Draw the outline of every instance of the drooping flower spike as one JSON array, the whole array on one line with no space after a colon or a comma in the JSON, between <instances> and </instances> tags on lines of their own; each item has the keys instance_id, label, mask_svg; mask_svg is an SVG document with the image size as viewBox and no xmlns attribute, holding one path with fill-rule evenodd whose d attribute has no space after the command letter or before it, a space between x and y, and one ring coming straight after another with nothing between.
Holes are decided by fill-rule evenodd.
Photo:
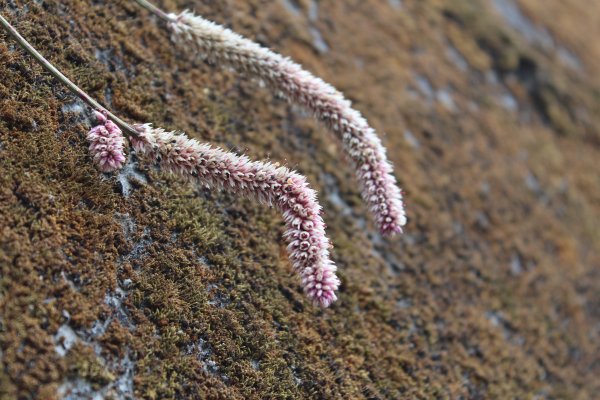
<instances>
[{"instance_id":1,"label":"drooping flower spike","mask_svg":"<svg viewBox=\"0 0 600 400\"><path fill-rule=\"evenodd\" d=\"M306 178L286 168L269 163L254 161L191 139L181 133L169 132L146 124L136 126L140 136L131 138L132 145L136 152L156 163L164 170L196 182L203 186L219 188L240 195L256 199L275 206L282 212L286 227L284 237L288 243L289 258L295 271L300 275L304 291L314 304L327 308L336 298L335 292L340 283L335 274L336 268L329 255L330 242L325 234L325 225L321 217L321 208L318 203L316 192L308 187Z\"/></svg>"},{"instance_id":2,"label":"drooping flower spike","mask_svg":"<svg viewBox=\"0 0 600 400\"><path fill-rule=\"evenodd\" d=\"M282 212L286 227L284 237L288 243L288 253L295 271L300 275L304 292L318 306L327 307L335 300L340 281L335 275L336 267L330 258L329 251L330 243L325 233L325 228L315 190L310 189L304 177L286 168L266 162L252 161L245 157L236 155L189 138L181 133L167 132L147 124L131 126L107 110L62 74L38 52L0 14L0 25L41 65L93 109L100 124L88 133L92 155L103 171L111 171L121 166L125 159L123 152L124 141L123 132L129 137L135 150L168 171L205 186L226 190L240 196L244 196L274 205Z\"/></svg>"},{"instance_id":3,"label":"drooping flower spike","mask_svg":"<svg viewBox=\"0 0 600 400\"><path fill-rule=\"evenodd\" d=\"M124 147L125 139L121 130L114 122L107 118L105 114L95 111L94 114L99 124L91 129L87 135L87 138L90 143L89 150L94 161L102 172L109 173L121 169L126 159L124 151Z\"/></svg>"},{"instance_id":4,"label":"drooping flower spike","mask_svg":"<svg viewBox=\"0 0 600 400\"><path fill-rule=\"evenodd\" d=\"M407 223L401 191L397 185L391 165L387 159L385 149L376 133L358 111L353 109L350 102L336 89L319 78L306 71L298 64L226 28L187 11L177 14L168 14L151 4L146 0L134 0L141 5L166 21L173 33L173 39L183 49L212 63L226 65L267 82L272 88L282 93L291 101L300 105L309 110L341 139L344 152L352 162L362 190L362 196L374 215L379 228L383 234L391 235L402 232L402 227Z\"/></svg>"}]
</instances>

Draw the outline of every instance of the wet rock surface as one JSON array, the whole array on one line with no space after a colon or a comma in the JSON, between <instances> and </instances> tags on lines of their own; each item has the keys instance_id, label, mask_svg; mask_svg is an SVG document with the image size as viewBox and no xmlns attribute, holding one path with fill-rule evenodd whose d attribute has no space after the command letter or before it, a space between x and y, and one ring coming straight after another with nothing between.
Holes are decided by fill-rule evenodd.
<instances>
[{"instance_id":1,"label":"wet rock surface","mask_svg":"<svg viewBox=\"0 0 600 400\"><path fill-rule=\"evenodd\" d=\"M180 182L131 157L123 173L103 176L91 164L85 139L92 115L4 35L0 34L0 358L0 398L234 398L568 398L587 399L599 392L600 355L600 128L600 46L597 42L600 5L583 0L319 1L297 0L159 1L170 12L190 8L291 57L344 92L381 134L406 195L410 220L403 236L386 240L376 232L334 138L307 115L243 76L177 54L161 24L131 1L9 1L0 6L0 13L68 76L119 115L132 122L151 122L259 159L283 162L303 173L320 193L342 283L339 299L329 310L316 309L305 299L287 261L281 216L264 206Z\"/></svg>"}]
</instances>

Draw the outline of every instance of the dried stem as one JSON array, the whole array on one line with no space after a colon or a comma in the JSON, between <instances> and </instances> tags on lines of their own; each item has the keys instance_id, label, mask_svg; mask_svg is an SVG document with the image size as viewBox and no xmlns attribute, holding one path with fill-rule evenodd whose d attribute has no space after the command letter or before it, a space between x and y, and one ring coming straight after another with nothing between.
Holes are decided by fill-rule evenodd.
<instances>
[{"instance_id":1,"label":"dried stem","mask_svg":"<svg viewBox=\"0 0 600 400\"><path fill-rule=\"evenodd\" d=\"M139 5L146 9L153 14L167 22L174 22L176 21L176 17L174 15L166 13L156 6L146 0L135 0Z\"/></svg>"},{"instance_id":2,"label":"dried stem","mask_svg":"<svg viewBox=\"0 0 600 400\"><path fill-rule=\"evenodd\" d=\"M70 91L95 110L105 115L130 136L138 136L137 132L133 127L116 116L109 111L90 96L70 80L40 54L26 39L22 37L16 29L0 14L0 23L10 36L12 36L23 49L29 54L45 69L69 89Z\"/></svg>"}]
</instances>

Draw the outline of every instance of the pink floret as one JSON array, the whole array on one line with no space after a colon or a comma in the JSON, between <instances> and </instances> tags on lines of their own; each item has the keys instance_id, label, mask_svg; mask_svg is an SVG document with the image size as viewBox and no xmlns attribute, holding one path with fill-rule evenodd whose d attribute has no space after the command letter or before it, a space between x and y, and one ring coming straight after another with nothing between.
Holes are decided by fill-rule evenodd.
<instances>
[{"instance_id":1,"label":"pink floret","mask_svg":"<svg viewBox=\"0 0 600 400\"><path fill-rule=\"evenodd\" d=\"M124 151L124 137L120 128L110 120L107 120L103 114L96 112L96 116L101 124L92 128L87 135L87 138L90 143L89 150L94 161L102 172L109 173L121 169L126 159Z\"/></svg>"}]
</instances>

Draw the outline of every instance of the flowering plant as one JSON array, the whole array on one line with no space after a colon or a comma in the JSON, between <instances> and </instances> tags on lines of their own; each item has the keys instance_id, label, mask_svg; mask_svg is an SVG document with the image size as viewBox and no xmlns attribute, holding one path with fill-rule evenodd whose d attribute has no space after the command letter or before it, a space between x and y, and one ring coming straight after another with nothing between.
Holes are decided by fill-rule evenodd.
<instances>
[{"instance_id":1,"label":"flowering plant","mask_svg":"<svg viewBox=\"0 0 600 400\"><path fill-rule=\"evenodd\" d=\"M304 177L286 168L268 162L252 161L246 157L222 150L189 138L183 133L167 132L159 128L154 128L149 124L130 125L108 111L61 73L38 52L0 14L0 23L15 40L47 70L92 108L99 123L89 131L87 137L90 142L89 148L93 159L104 173L118 170L125 161L124 146L125 142L124 133L128 136L136 152L157 164L165 170L205 186L218 188L276 206L282 212L286 227L284 237L288 243L289 257L296 272L300 275L304 291L314 304L327 308L335 299L340 282L335 274L336 268L329 255L330 242L326 235L316 192L309 187Z\"/></svg>"}]
</instances>

